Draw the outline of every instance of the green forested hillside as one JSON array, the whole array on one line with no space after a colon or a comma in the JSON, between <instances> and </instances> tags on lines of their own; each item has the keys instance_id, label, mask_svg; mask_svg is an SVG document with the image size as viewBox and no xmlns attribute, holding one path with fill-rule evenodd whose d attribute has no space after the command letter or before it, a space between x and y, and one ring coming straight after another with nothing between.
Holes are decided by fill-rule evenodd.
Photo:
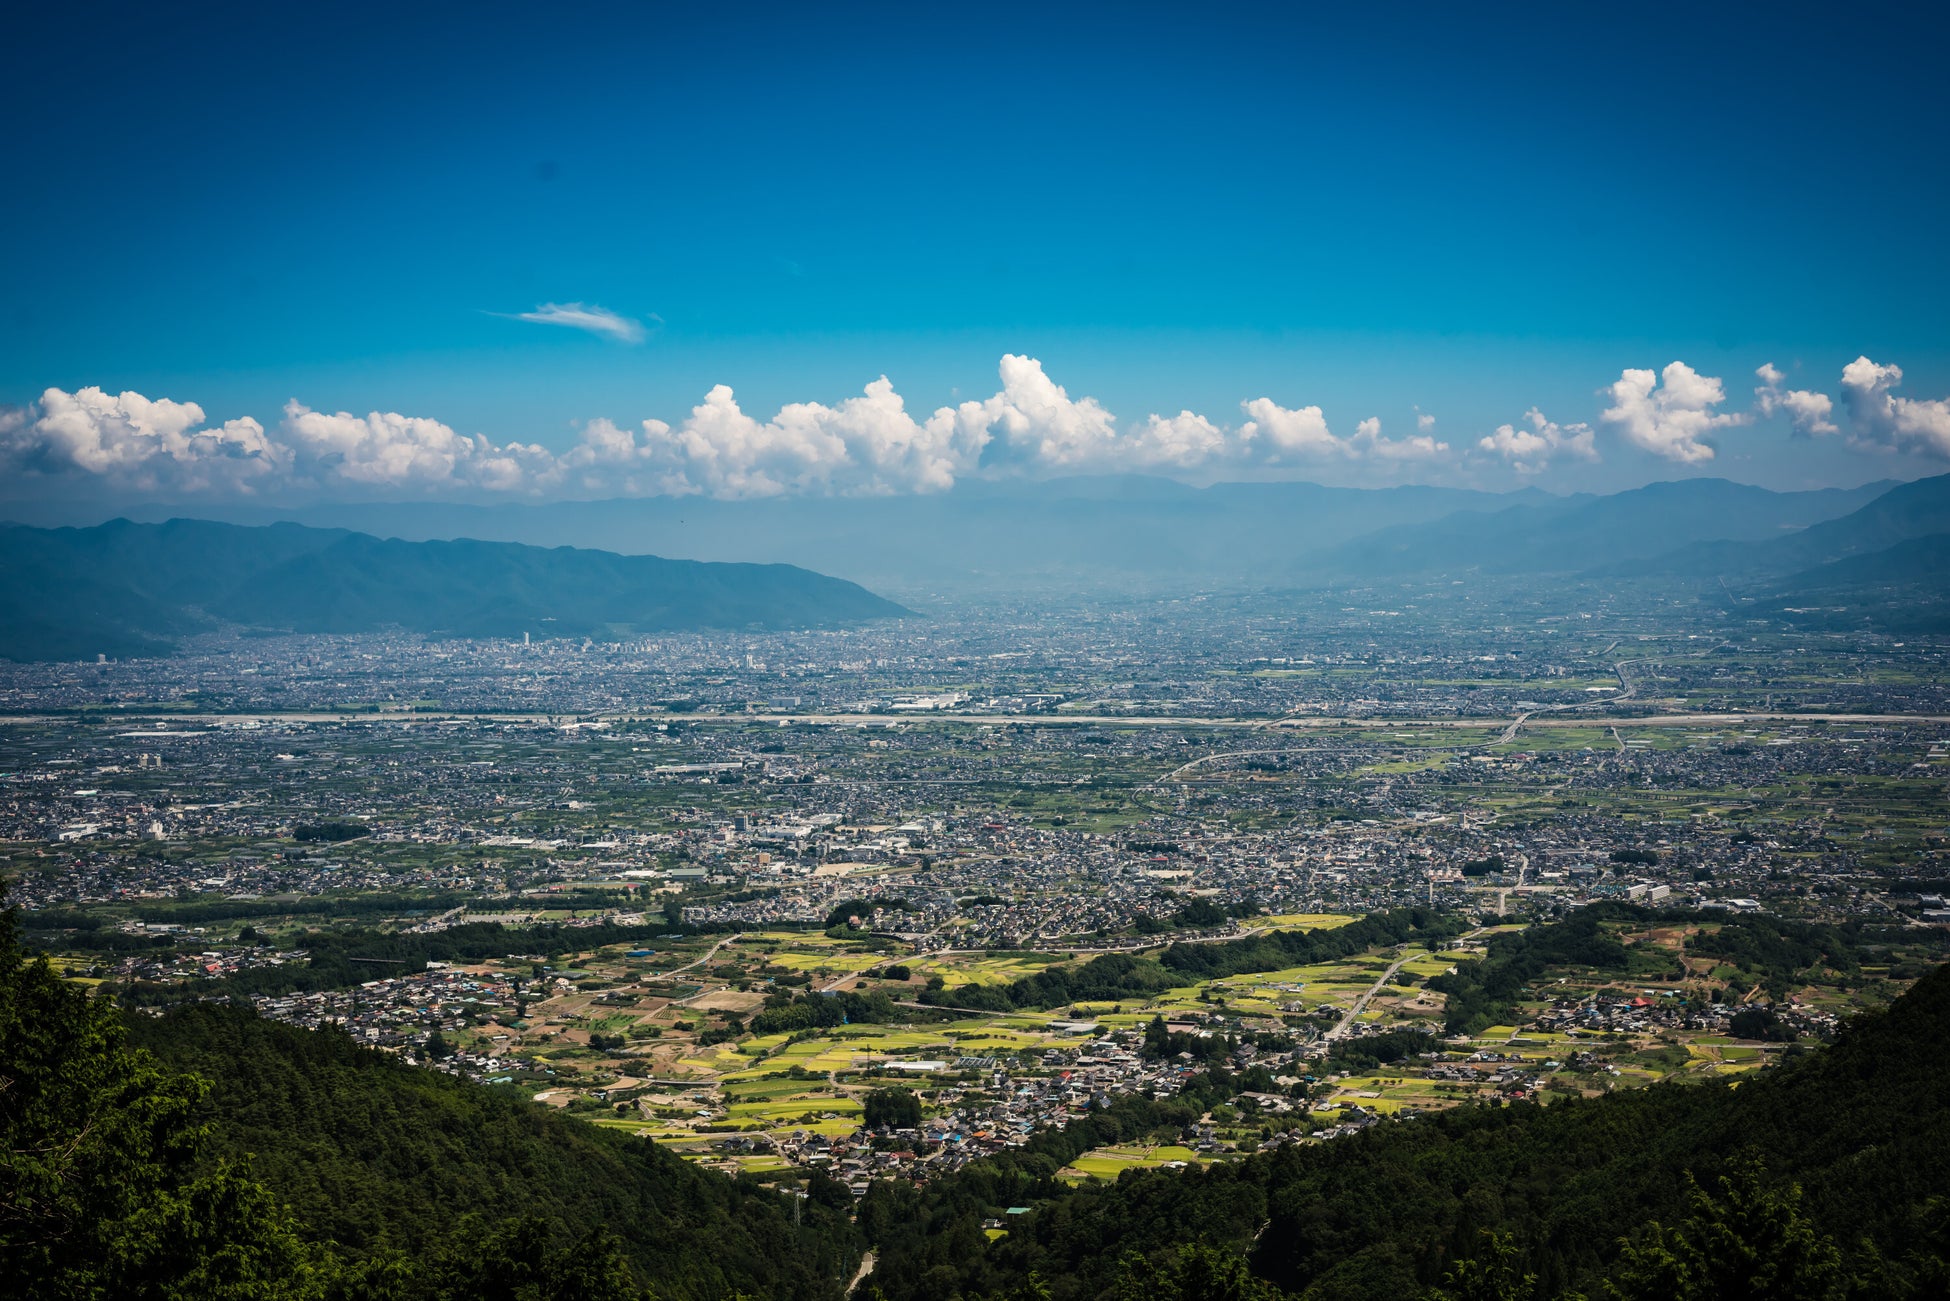
<instances>
[{"instance_id":1,"label":"green forested hillside","mask_svg":"<svg viewBox=\"0 0 1950 1301\"><path fill-rule=\"evenodd\" d=\"M0 914L0 1296L20 1298L343 1301L610 1301L727 1297L834 1298L860 1255L844 1189L820 1180L799 1212L785 1196L691 1167L642 1140L575 1121L512 1094L417 1069L354 1045L337 1031L309 1032L260 1020L247 1011L205 1005L125 1024L120 1013L22 952L14 913Z\"/></svg>"},{"instance_id":2,"label":"green forested hillside","mask_svg":"<svg viewBox=\"0 0 1950 1301\"><path fill-rule=\"evenodd\" d=\"M311 1236L335 1241L355 1256L396 1249L413 1257L436 1249L468 1225L538 1216L578 1234L606 1225L659 1297L719 1297L742 1291L809 1300L834 1294L833 1279L850 1271L859 1254L845 1217L822 1205L808 1205L797 1228L787 1199L752 1182L736 1182L696 1168L631 1134L605 1130L534 1105L525 1096L401 1064L391 1056L357 1047L340 1033L304 1031L230 1008L202 1005L132 1022L131 1041L152 1051L164 1066L212 1081L203 1112L213 1121L212 1150L219 1157L250 1161L252 1173L292 1208Z\"/></svg>"},{"instance_id":3,"label":"green forested hillside","mask_svg":"<svg viewBox=\"0 0 1950 1301\"><path fill-rule=\"evenodd\" d=\"M1127 1172L1114 1184L1065 1188L1052 1180L1060 1157L1025 1153L913 1193L877 1186L861 1212L881 1259L874 1281L890 1301L953 1295L1095 1297L1153 1279L1150 1296L1176 1295L1154 1277L1177 1268L1180 1247L1216 1248L1243 1255L1263 1282L1318 1301L1418 1297L1460 1274L1456 1295L1517 1298L1618 1295L1675 1301L1717 1297L1937 1297L1950 1285L1950 1161L1950 968L1938 968L1885 1013L1856 1022L1833 1046L1741 1083L1669 1085L1550 1105L1468 1107L1403 1123L1381 1123L1359 1135L1186 1172ZM1800 1276L1743 1292L1688 1258L1749 1255L1750 1275L1775 1258L1802 1260ZM980 1244L979 1219L1006 1204L1033 1205L994 1246ZM1162 1130L1175 1134L1182 1117L1164 1115Z\"/></svg>"}]
</instances>

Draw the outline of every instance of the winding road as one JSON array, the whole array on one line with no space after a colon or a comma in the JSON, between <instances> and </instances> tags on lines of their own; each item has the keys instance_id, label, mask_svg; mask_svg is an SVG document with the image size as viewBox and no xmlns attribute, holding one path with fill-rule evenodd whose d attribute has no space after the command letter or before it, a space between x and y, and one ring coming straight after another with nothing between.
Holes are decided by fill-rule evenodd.
<instances>
[{"instance_id":1,"label":"winding road","mask_svg":"<svg viewBox=\"0 0 1950 1301\"><path fill-rule=\"evenodd\" d=\"M660 974L660 978L667 979L696 968L710 961L723 949L741 937L742 932L734 932L721 940L704 954L685 965ZM701 989L697 993L682 999L673 1000L672 1006L685 1004L709 991Z\"/></svg>"},{"instance_id":2,"label":"winding road","mask_svg":"<svg viewBox=\"0 0 1950 1301\"><path fill-rule=\"evenodd\" d=\"M867 1251L864 1255L853 1277L846 1290L846 1294L850 1296L857 1290L860 1285L872 1272L876 1263L876 1257L872 1251Z\"/></svg>"}]
</instances>

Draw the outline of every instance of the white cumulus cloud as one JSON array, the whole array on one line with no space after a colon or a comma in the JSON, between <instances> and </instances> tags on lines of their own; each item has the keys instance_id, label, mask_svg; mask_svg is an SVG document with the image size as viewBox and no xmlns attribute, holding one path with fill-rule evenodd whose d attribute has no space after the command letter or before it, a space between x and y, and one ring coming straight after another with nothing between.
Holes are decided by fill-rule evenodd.
<instances>
[{"instance_id":1,"label":"white cumulus cloud","mask_svg":"<svg viewBox=\"0 0 1950 1301\"><path fill-rule=\"evenodd\" d=\"M1598 461L1593 432L1584 422L1561 425L1546 418L1539 408L1533 407L1524 416L1527 429L1504 423L1476 444L1480 450L1501 457L1520 474L1533 475L1545 469L1552 460L1565 456L1590 461Z\"/></svg>"},{"instance_id":2,"label":"white cumulus cloud","mask_svg":"<svg viewBox=\"0 0 1950 1301\"><path fill-rule=\"evenodd\" d=\"M987 463L999 466L1037 467L1071 472L1103 468L1114 459L1119 433L1115 417L1093 398L1072 399L1065 388L1050 378L1036 358L1007 354L999 362L1000 391L984 401L967 401L955 408L938 411L935 418L951 425L957 445L974 447Z\"/></svg>"},{"instance_id":3,"label":"white cumulus cloud","mask_svg":"<svg viewBox=\"0 0 1950 1301\"><path fill-rule=\"evenodd\" d=\"M498 447L482 435L463 435L435 419L375 411L361 417L348 412L327 413L311 410L294 399L286 404L280 431L294 455L297 478L326 486L354 486L390 492L436 490L445 487L509 493L530 489L536 476L548 472L553 459L547 449L511 442Z\"/></svg>"},{"instance_id":4,"label":"white cumulus cloud","mask_svg":"<svg viewBox=\"0 0 1950 1301\"><path fill-rule=\"evenodd\" d=\"M818 403L791 403L763 422L742 411L731 388L717 385L677 427L655 418L641 422L641 437L606 420L590 421L577 445L558 460L555 479L579 490L743 498L799 494L881 494L946 490L972 464L978 451L944 410L925 422L915 421L885 376L867 385L862 395L831 406Z\"/></svg>"},{"instance_id":5,"label":"white cumulus cloud","mask_svg":"<svg viewBox=\"0 0 1950 1301\"><path fill-rule=\"evenodd\" d=\"M1628 442L1668 460L1690 464L1712 460L1716 450L1708 438L1716 430L1746 423L1745 413L1717 413L1713 410L1727 399L1721 379L1701 375L1681 361L1674 361L1657 374L1651 370L1627 369L1607 391L1614 404L1603 412L1602 420L1617 427Z\"/></svg>"},{"instance_id":6,"label":"white cumulus cloud","mask_svg":"<svg viewBox=\"0 0 1950 1301\"><path fill-rule=\"evenodd\" d=\"M970 476L1150 472L1212 476L1276 472L1328 462L1385 468L1451 458L1425 415L1409 437L1389 438L1377 418L1364 419L1348 437L1335 434L1319 406L1284 407L1267 397L1242 402L1243 422L1229 426L1188 408L1125 424L1093 396L1074 396L1032 356L1002 356L995 394L918 415L884 375L838 403L793 402L767 417L746 412L729 386L715 386L681 421L589 419L565 450L464 432L436 418L390 411L318 411L294 397L271 429L246 416L211 428L197 404L128 393L48 390L33 407L0 410L0 467L18 476L64 474L123 487L184 492L255 491L294 497L341 496L569 497L700 495L724 498L941 492Z\"/></svg>"},{"instance_id":7,"label":"white cumulus cloud","mask_svg":"<svg viewBox=\"0 0 1950 1301\"><path fill-rule=\"evenodd\" d=\"M1860 446L1889 449L1950 460L1950 399L1919 400L1896 396L1890 391L1902 383L1903 373L1899 365L1881 365L1862 355L1844 367L1841 380L1843 402L1851 419L1851 441Z\"/></svg>"},{"instance_id":8,"label":"white cumulus cloud","mask_svg":"<svg viewBox=\"0 0 1950 1301\"><path fill-rule=\"evenodd\" d=\"M1834 404L1829 395L1809 390L1786 390L1782 386L1787 376L1770 363L1765 363L1755 371L1762 384L1755 389L1756 408L1763 417L1771 417L1778 412L1786 415L1796 433L1814 436L1838 433L1839 429L1832 419Z\"/></svg>"},{"instance_id":9,"label":"white cumulus cloud","mask_svg":"<svg viewBox=\"0 0 1950 1301\"><path fill-rule=\"evenodd\" d=\"M1400 462L1437 460L1449 455L1449 445L1424 432L1404 439L1390 439L1382 434L1380 419L1371 417L1358 422L1355 436L1348 443L1350 455L1383 461Z\"/></svg>"},{"instance_id":10,"label":"white cumulus cloud","mask_svg":"<svg viewBox=\"0 0 1950 1301\"><path fill-rule=\"evenodd\" d=\"M1313 406L1289 409L1263 397L1242 402L1241 407L1250 419L1239 429L1242 441L1269 461L1321 460L1349 455L1349 449L1344 441L1332 434L1321 407Z\"/></svg>"},{"instance_id":11,"label":"white cumulus cloud","mask_svg":"<svg viewBox=\"0 0 1950 1301\"><path fill-rule=\"evenodd\" d=\"M601 307L577 302L559 304L550 302L542 304L532 311L515 314L515 319L535 323L563 326L599 335L632 344L642 342L646 335L644 323Z\"/></svg>"},{"instance_id":12,"label":"white cumulus cloud","mask_svg":"<svg viewBox=\"0 0 1950 1301\"><path fill-rule=\"evenodd\" d=\"M1249 418L1238 430L1238 458L1247 463L1274 466L1335 460L1398 463L1447 459L1451 447L1428 432L1434 424L1432 417L1417 417L1418 434L1400 440L1384 436L1379 418L1371 417L1359 421L1353 436L1343 437L1333 433L1320 406L1285 408L1267 397L1242 402L1242 408Z\"/></svg>"},{"instance_id":13,"label":"white cumulus cloud","mask_svg":"<svg viewBox=\"0 0 1950 1301\"><path fill-rule=\"evenodd\" d=\"M114 395L92 386L71 393L52 387L45 390L35 408L12 412L0 425L0 464L12 475L39 477L91 475L125 489L199 491L222 488L245 493L280 474L289 464L288 453L268 438L261 423L246 416L209 428L204 410L195 403L150 398L130 390Z\"/></svg>"},{"instance_id":14,"label":"white cumulus cloud","mask_svg":"<svg viewBox=\"0 0 1950 1301\"><path fill-rule=\"evenodd\" d=\"M557 459L550 485L580 493L611 491L742 498L805 494L875 494L943 491L970 475L1249 471L1332 459L1392 463L1441 459L1450 449L1426 431L1402 440L1384 437L1375 421L1366 422L1349 439L1333 435L1319 407L1284 408L1264 397L1241 404L1249 419L1235 429L1188 409L1173 415L1153 414L1128 427L1094 397L1074 396L1033 357L1009 354L998 362L998 392L916 417L884 375L859 395L831 407L817 402L791 403L766 420L743 411L729 387L717 387L677 425L649 418L634 432L603 419L587 424L577 445Z\"/></svg>"},{"instance_id":15,"label":"white cumulus cloud","mask_svg":"<svg viewBox=\"0 0 1950 1301\"><path fill-rule=\"evenodd\" d=\"M1234 435L1205 417L1189 410L1182 410L1175 416L1169 417L1153 414L1124 442L1130 463L1137 468L1164 468L1193 469L1232 456L1239 445Z\"/></svg>"}]
</instances>

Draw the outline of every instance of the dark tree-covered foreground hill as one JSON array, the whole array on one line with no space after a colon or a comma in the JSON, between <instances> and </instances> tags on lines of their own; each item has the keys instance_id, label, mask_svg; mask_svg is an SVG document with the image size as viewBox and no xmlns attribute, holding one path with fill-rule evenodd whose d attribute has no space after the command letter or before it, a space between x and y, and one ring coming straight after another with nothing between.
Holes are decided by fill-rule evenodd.
<instances>
[{"instance_id":1,"label":"dark tree-covered foreground hill","mask_svg":"<svg viewBox=\"0 0 1950 1301\"><path fill-rule=\"evenodd\" d=\"M845 1189L823 1180L797 1212L788 1196L693 1167L641 1139L574 1120L505 1090L469 1084L355 1046L342 1033L298 1031L235 1009L201 1006L125 1026L116 1010L22 953L12 913L0 918L0 1295L8 1298L353 1301L706 1301L741 1296L834 1301L860 1257Z\"/></svg>"},{"instance_id":2,"label":"dark tree-covered foreground hill","mask_svg":"<svg viewBox=\"0 0 1950 1301\"><path fill-rule=\"evenodd\" d=\"M422 634L472 637L595 636L704 629L836 628L908 613L856 584L789 565L711 563L578 549L463 540L414 542L290 524L250 527L191 520L142 525L118 519L90 529L40 529L0 524L0 657L21 660L163 653L183 634L223 625L302 633L354 634L394 628Z\"/></svg>"},{"instance_id":3,"label":"dark tree-covered foreground hill","mask_svg":"<svg viewBox=\"0 0 1950 1301\"><path fill-rule=\"evenodd\" d=\"M1630 1301L1904 1301L1950 1295L1950 967L1933 971L1886 1012L1852 1023L1833 1045L1735 1082L1666 1085L1547 1106L1472 1106L1198 1170L1127 1172L1113 1184L1065 1185L1056 1172L1098 1145L1170 1136L1255 1082L1211 1068L1174 1096L1121 1098L1083 1119L924 1187L883 1180L854 1208L844 1187L815 1174L805 1202L688 1165L647 1142L555 1113L511 1092L410 1067L332 1031L306 1032L213 1004L129 1019L23 954L12 914L0 919L0 1297L289 1299L293 1301L714 1301L739 1296L838 1301L868 1245L878 1262L855 1296L886 1301L1213 1301L1620 1298ZM1016 1207L998 1241L983 1227Z\"/></svg>"}]
</instances>

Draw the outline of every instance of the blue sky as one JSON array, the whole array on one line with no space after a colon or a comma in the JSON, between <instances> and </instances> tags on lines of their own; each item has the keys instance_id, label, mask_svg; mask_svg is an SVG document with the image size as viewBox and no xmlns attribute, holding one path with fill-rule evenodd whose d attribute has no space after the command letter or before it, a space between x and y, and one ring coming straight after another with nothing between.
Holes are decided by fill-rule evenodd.
<instances>
[{"instance_id":1,"label":"blue sky","mask_svg":"<svg viewBox=\"0 0 1950 1301\"><path fill-rule=\"evenodd\" d=\"M1937 472L1949 452L1950 339L1941 8L1378 6L773 7L501 6L161 8L81 4L26 15L0 98L10 196L0 213L0 466L21 493L572 495L935 490L966 474L1141 469L1197 480L1266 476L1600 489L1699 472L1788 487ZM1721 384L1721 400L1665 399L1668 375L1635 407L1612 392L1627 371L1675 363ZM1534 408L1562 434L1520 457L1482 444ZM1777 391L1828 398L1827 418L1753 394L1771 362ZM884 374L915 428L891 427L885 399L842 407ZM534 320L599 309L625 323L608 332ZM1024 388L998 373L1008 355L1040 363ZM1251 400L1319 419L1253 418ZM773 417L787 403L821 404L796 422ZM706 394L733 389L738 418Z\"/></svg>"}]
</instances>

